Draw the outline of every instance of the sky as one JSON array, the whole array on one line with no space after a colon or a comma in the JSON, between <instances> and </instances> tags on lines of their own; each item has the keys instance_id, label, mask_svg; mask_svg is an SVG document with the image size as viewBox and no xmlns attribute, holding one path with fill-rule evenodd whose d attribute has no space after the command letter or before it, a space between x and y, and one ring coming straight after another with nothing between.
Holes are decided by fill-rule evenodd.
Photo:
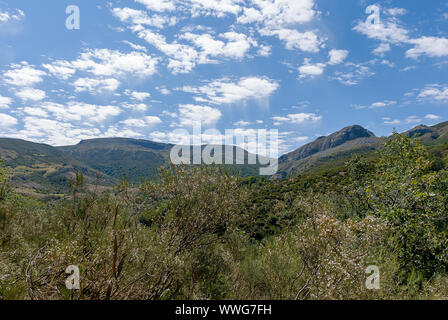
<instances>
[{"instance_id":1,"label":"sky","mask_svg":"<svg viewBox=\"0 0 448 320\"><path fill-rule=\"evenodd\" d=\"M395 130L404 131L421 124L430 125L448 120L448 1L434 0L429 1L305 0L120 0L114 1L84 0L7 0L0 0L0 136L18 138L57 146L75 144L84 139L104 137L126 137L176 143L186 138L178 135L180 127L192 132L192 124L200 122L203 129L216 129L217 134L232 129L241 135L260 129L278 129L280 154L291 151L315 139L354 124L362 125L379 136L387 136Z\"/></svg>"}]
</instances>

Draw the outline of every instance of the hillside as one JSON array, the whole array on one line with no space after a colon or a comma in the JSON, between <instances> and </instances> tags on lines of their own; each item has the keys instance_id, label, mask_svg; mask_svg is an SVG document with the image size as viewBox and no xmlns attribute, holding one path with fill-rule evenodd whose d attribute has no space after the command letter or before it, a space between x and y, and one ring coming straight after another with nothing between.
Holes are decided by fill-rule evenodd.
<instances>
[{"instance_id":1,"label":"hillside","mask_svg":"<svg viewBox=\"0 0 448 320\"><path fill-rule=\"evenodd\" d=\"M358 125L343 128L343 129L328 136L320 137L314 141L305 145L298 149L279 158L279 173L275 176L278 178L283 178L287 176L306 172L318 168L329 166L337 166L342 164L354 154L364 154L374 150L380 143L381 139L376 137L373 133Z\"/></svg>"},{"instance_id":2,"label":"hillside","mask_svg":"<svg viewBox=\"0 0 448 320\"><path fill-rule=\"evenodd\" d=\"M83 173L88 184L93 187L109 187L125 176L133 182L138 184L143 179L152 179L159 167L167 167L170 162L170 152L173 145L142 140L123 138L109 138L85 140L74 146L52 147L52 146L15 139L1 138L0 143L0 157L4 162L6 166L13 169L13 185L22 193L53 198L58 198L69 191L68 180L78 171ZM259 174L260 164L248 165L249 152L234 146L233 151L234 165L229 166L232 170L243 176L255 176ZM203 150L207 146L201 146ZM241 165L235 163L247 163ZM191 148L191 158L193 153Z\"/></svg>"},{"instance_id":3,"label":"hillside","mask_svg":"<svg viewBox=\"0 0 448 320\"><path fill-rule=\"evenodd\" d=\"M74 159L111 177L119 179L126 175L130 180L138 182L140 178L152 178L158 167L167 165L169 162L169 155L172 145L142 140L122 138L108 138L106 139L99 139L85 140L76 145L72 146L58 147L57 149L66 156Z\"/></svg>"},{"instance_id":4,"label":"hillside","mask_svg":"<svg viewBox=\"0 0 448 320\"><path fill-rule=\"evenodd\" d=\"M112 185L116 180L75 160L65 155L56 148L48 145L35 143L17 139L2 138L0 141L0 157L6 166L13 169L12 183L16 187L23 193L38 195L45 195L49 197L57 197L68 191L68 179L72 178L77 171L83 173L88 184L95 185Z\"/></svg>"},{"instance_id":5,"label":"hillside","mask_svg":"<svg viewBox=\"0 0 448 320\"><path fill-rule=\"evenodd\" d=\"M15 139L0 139L0 157L14 172L13 183L22 193L43 195L57 198L68 191L68 179L74 176L76 171L82 172L86 178L87 183L92 186L110 187L126 175L133 183L138 183L143 179L151 179L159 167L167 167L170 162L170 152L173 145L143 140L123 138L109 138L85 140L76 145L57 147ZM311 173L339 168L354 155L363 155L374 159L374 152L385 138L378 138L371 132L358 125L354 125L343 129L328 136L319 138L279 158L279 169L274 178L283 178L294 175ZM418 126L404 133L411 137L417 137L426 145L433 156L442 159L448 155L448 121L434 126ZM230 165L231 169L244 177L259 175L260 164L247 165L249 155L247 151L234 147L234 163L247 163L243 165Z\"/></svg>"}]
</instances>

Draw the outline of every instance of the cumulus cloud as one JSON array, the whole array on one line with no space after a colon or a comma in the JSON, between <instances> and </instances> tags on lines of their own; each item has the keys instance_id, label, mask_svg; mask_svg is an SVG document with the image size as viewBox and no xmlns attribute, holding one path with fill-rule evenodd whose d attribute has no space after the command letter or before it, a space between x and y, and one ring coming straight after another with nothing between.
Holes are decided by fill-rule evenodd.
<instances>
[{"instance_id":1,"label":"cumulus cloud","mask_svg":"<svg viewBox=\"0 0 448 320\"><path fill-rule=\"evenodd\" d=\"M366 108L370 109L383 108L389 106L395 105L398 103L395 101L390 100L387 100L383 101L375 102L369 105L365 106L356 106L356 109L366 109Z\"/></svg>"},{"instance_id":2,"label":"cumulus cloud","mask_svg":"<svg viewBox=\"0 0 448 320\"><path fill-rule=\"evenodd\" d=\"M153 15L149 16L145 11L132 9L127 7L125 8L112 8L112 14L116 17L122 22L127 23L138 26L145 25L158 28L160 29L168 25L169 26L175 25L177 22L177 18L173 17L158 15Z\"/></svg>"},{"instance_id":3,"label":"cumulus cloud","mask_svg":"<svg viewBox=\"0 0 448 320\"><path fill-rule=\"evenodd\" d=\"M441 57L448 56L448 39L444 38L432 37L420 37L422 38L413 39L408 42L416 46L415 47L406 51L406 57L415 59L421 56L421 55L425 55L431 57Z\"/></svg>"},{"instance_id":4,"label":"cumulus cloud","mask_svg":"<svg viewBox=\"0 0 448 320\"><path fill-rule=\"evenodd\" d=\"M407 10L403 8L390 8L385 10L386 14L393 16L403 15L407 14Z\"/></svg>"},{"instance_id":5,"label":"cumulus cloud","mask_svg":"<svg viewBox=\"0 0 448 320\"><path fill-rule=\"evenodd\" d=\"M309 59L305 59L304 65L300 66L298 70L299 70L299 74L300 78L304 78L310 76L312 76L310 77L322 75L325 69L326 65L327 64L321 63L312 64Z\"/></svg>"},{"instance_id":6,"label":"cumulus cloud","mask_svg":"<svg viewBox=\"0 0 448 320\"><path fill-rule=\"evenodd\" d=\"M431 114L427 114L426 116L425 114L425 119L430 120L439 120L441 117L437 115Z\"/></svg>"},{"instance_id":7,"label":"cumulus cloud","mask_svg":"<svg viewBox=\"0 0 448 320\"><path fill-rule=\"evenodd\" d=\"M295 114L288 114L288 115L284 117L280 116L273 117L274 123L276 125L280 125L285 123L298 124L302 124L308 122L316 122L321 120L323 116L319 116L314 113L299 113Z\"/></svg>"},{"instance_id":8,"label":"cumulus cloud","mask_svg":"<svg viewBox=\"0 0 448 320\"><path fill-rule=\"evenodd\" d=\"M318 52L325 41L319 38L315 30L299 30L298 26L311 22L318 13L314 9L314 0L248 0L247 2L239 0L186 0L181 2L173 1L162 1L142 0L138 2L143 4L150 10L159 12L177 10L182 18L182 14L189 13L193 18L199 16L214 16L219 18L230 14L235 15L238 24L256 24L259 34L263 36L277 37L285 43L285 47L290 50L300 50L306 52ZM166 24L173 25L177 22L169 20L167 16L151 15L144 11L128 8L113 8L112 12L120 21L129 24L129 29L165 55L168 61L168 67L174 74L191 72L199 64L218 63L223 59L242 59L249 56L250 48L257 48L257 56L269 56L271 51L270 46L258 45L254 39L246 34L236 32L234 27L231 31L216 35L205 27L186 28L171 41L167 41L164 35L144 26L151 26L161 28ZM191 31L208 31L199 34ZM176 19L172 13L170 19Z\"/></svg>"},{"instance_id":9,"label":"cumulus cloud","mask_svg":"<svg viewBox=\"0 0 448 320\"><path fill-rule=\"evenodd\" d=\"M66 80L73 76L76 72L76 70L72 65L70 62L62 60L57 60L52 63L44 64L41 66L48 70L49 73L54 76L62 80Z\"/></svg>"},{"instance_id":10,"label":"cumulus cloud","mask_svg":"<svg viewBox=\"0 0 448 320\"><path fill-rule=\"evenodd\" d=\"M214 104L231 104L251 99L260 99L267 98L277 90L279 86L278 82L265 77L245 77L236 82L234 82L228 79L221 79L212 81L205 86L197 87L186 86L180 89L191 93L198 94L195 98L196 101L206 102Z\"/></svg>"},{"instance_id":11,"label":"cumulus cloud","mask_svg":"<svg viewBox=\"0 0 448 320\"><path fill-rule=\"evenodd\" d=\"M134 0L137 2L144 5L148 10L160 12L167 11L171 11L175 10L175 2L172 0Z\"/></svg>"},{"instance_id":12,"label":"cumulus cloud","mask_svg":"<svg viewBox=\"0 0 448 320\"><path fill-rule=\"evenodd\" d=\"M40 101L44 99L45 99L46 95L45 91L37 89L31 88L25 88L21 90L17 92L16 91L16 96L20 98L23 101Z\"/></svg>"},{"instance_id":13,"label":"cumulus cloud","mask_svg":"<svg viewBox=\"0 0 448 320\"><path fill-rule=\"evenodd\" d=\"M427 86L419 92L418 96L418 99L425 101L438 103L443 102L448 102L448 87L446 84L445 86L437 84L432 84Z\"/></svg>"},{"instance_id":14,"label":"cumulus cloud","mask_svg":"<svg viewBox=\"0 0 448 320\"><path fill-rule=\"evenodd\" d=\"M158 124L162 123L161 119L159 117L155 116L145 116L145 117L138 119L133 118L122 121L120 123L124 124L124 125L129 127L144 128L149 126Z\"/></svg>"},{"instance_id":15,"label":"cumulus cloud","mask_svg":"<svg viewBox=\"0 0 448 320\"><path fill-rule=\"evenodd\" d=\"M206 106L193 105L190 104L186 105L179 105L179 112L178 116L179 120L179 124L182 126L192 126L195 122L199 122L205 125L212 125L216 123L221 117L221 112L217 109Z\"/></svg>"},{"instance_id":16,"label":"cumulus cloud","mask_svg":"<svg viewBox=\"0 0 448 320\"><path fill-rule=\"evenodd\" d=\"M19 64L12 64L11 69L3 73L3 80L8 84L20 87L31 87L34 85L43 81L43 76L47 75L44 71L36 69L35 67L25 62Z\"/></svg>"},{"instance_id":17,"label":"cumulus cloud","mask_svg":"<svg viewBox=\"0 0 448 320\"><path fill-rule=\"evenodd\" d=\"M6 114L0 113L0 126L5 127L10 127L15 126L18 122L19 121L15 118L11 116Z\"/></svg>"},{"instance_id":18,"label":"cumulus cloud","mask_svg":"<svg viewBox=\"0 0 448 320\"><path fill-rule=\"evenodd\" d=\"M74 122L78 122L94 124L103 122L109 118L117 116L123 112L118 106L109 106L88 104L83 102L71 101L64 105L52 102L44 102L40 104L40 107L47 112L56 120L70 123Z\"/></svg>"},{"instance_id":19,"label":"cumulus cloud","mask_svg":"<svg viewBox=\"0 0 448 320\"><path fill-rule=\"evenodd\" d=\"M130 91L132 90L127 89L126 91L125 89L125 94L135 100L142 101L143 101L150 97L151 95L150 93L146 92Z\"/></svg>"},{"instance_id":20,"label":"cumulus cloud","mask_svg":"<svg viewBox=\"0 0 448 320\"><path fill-rule=\"evenodd\" d=\"M6 109L10 109L9 108L12 103L12 99L8 97L5 97L0 95L0 108Z\"/></svg>"},{"instance_id":21,"label":"cumulus cloud","mask_svg":"<svg viewBox=\"0 0 448 320\"><path fill-rule=\"evenodd\" d=\"M123 53L117 50L103 49L89 49L80 54L79 58L73 61L59 60L43 65L52 75L62 79L67 79L71 77L78 71L82 71L95 76L114 77L123 77L130 76L144 78L152 75L156 72L156 68L159 59L151 57L143 52L137 52Z\"/></svg>"},{"instance_id":22,"label":"cumulus cloud","mask_svg":"<svg viewBox=\"0 0 448 320\"><path fill-rule=\"evenodd\" d=\"M214 61L209 59L212 58L222 56L222 57L236 59L242 59L251 47L257 45L254 40L241 33L231 32L227 32L219 35L219 38L224 40L215 39L209 34L201 34L185 33L179 38L192 42L199 50L198 63L200 64L213 63Z\"/></svg>"},{"instance_id":23,"label":"cumulus cloud","mask_svg":"<svg viewBox=\"0 0 448 320\"><path fill-rule=\"evenodd\" d=\"M318 52L323 41L319 39L317 35L313 31L300 32L294 29L289 29L285 28L279 29L272 29L266 28L260 30L260 34L266 36L277 36L281 40L285 42L285 47L289 50L298 49L305 52Z\"/></svg>"},{"instance_id":24,"label":"cumulus cloud","mask_svg":"<svg viewBox=\"0 0 448 320\"><path fill-rule=\"evenodd\" d=\"M100 94L106 91L113 92L119 87L120 83L119 81L113 78L102 79L88 78L79 78L72 84L75 88L75 92L82 92L87 91L92 94Z\"/></svg>"},{"instance_id":25,"label":"cumulus cloud","mask_svg":"<svg viewBox=\"0 0 448 320\"><path fill-rule=\"evenodd\" d=\"M335 72L332 78L340 82L345 85L350 86L357 85L362 79L370 77L376 74L371 70L369 66L363 64L348 62L344 65L347 69L347 70Z\"/></svg>"},{"instance_id":26,"label":"cumulus cloud","mask_svg":"<svg viewBox=\"0 0 448 320\"><path fill-rule=\"evenodd\" d=\"M18 21L22 20L25 16L25 14L22 10L16 9L17 10L7 11L0 10L0 24L2 23L6 23L12 21Z\"/></svg>"},{"instance_id":27,"label":"cumulus cloud","mask_svg":"<svg viewBox=\"0 0 448 320\"><path fill-rule=\"evenodd\" d=\"M341 64L341 63L345 61L345 60L348 56L349 52L346 50L336 50L334 49L329 52L329 59L330 57L328 64L333 65Z\"/></svg>"},{"instance_id":28,"label":"cumulus cloud","mask_svg":"<svg viewBox=\"0 0 448 320\"><path fill-rule=\"evenodd\" d=\"M399 8L394 8L390 9L382 9L385 13L393 17L388 19L383 19L378 23L373 24L368 21L358 21L356 25L353 29L365 35L369 38L381 41L381 43L379 47L373 51L373 53L382 56L391 49L389 45L413 45L413 48L406 51L406 57L415 59L423 55L430 57L441 57L448 56L448 39L441 37L426 36L415 38L411 37L409 30L402 26L399 21L395 16L406 14L406 10Z\"/></svg>"}]
</instances>

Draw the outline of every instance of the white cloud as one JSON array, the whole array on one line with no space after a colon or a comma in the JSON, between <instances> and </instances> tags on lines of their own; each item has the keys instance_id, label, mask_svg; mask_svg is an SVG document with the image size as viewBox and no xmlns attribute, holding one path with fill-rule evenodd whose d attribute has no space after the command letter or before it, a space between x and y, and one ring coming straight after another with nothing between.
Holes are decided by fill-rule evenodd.
<instances>
[{"instance_id":1,"label":"white cloud","mask_svg":"<svg viewBox=\"0 0 448 320\"><path fill-rule=\"evenodd\" d=\"M102 49L96 49L94 50L89 50L81 54L80 58L72 62L72 65L78 69L84 71L91 73L97 76L124 76L128 74L139 77L145 77L153 75L156 71L156 66L158 62L158 58L153 58L145 53L139 52L122 53L116 50Z\"/></svg>"},{"instance_id":2,"label":"white cloud","mask_svg":"<svg viewBox=\"0 0 448 320\"><path fill-rule=\"evenodd\" d=\"M241 120L233 124L236 126L243 126L241 127L247 126L251 124L251 122L243 121L245 120Z\"/></svg>"},{"instance_id":3,"label":"white cloud","mask_svg":"<svg viewBox=\"0 0 448 320\"><path fill-rule=\"evenodd\" d=\"M83 124L88 123L100 123L112 117L117 116L123 112L119 107L113 106L108 106L94 105L81 102L72 101L65 105L49 102L45 102L40 105L41 108L50 113L51 113L52 117L59 121L68 122L82 122Z\"/></svg>"},{"instance_id":4,"label":"white cloud","mask_svg":"<svg viewBox=\"0 0 448 320\"><path fill-rule=\"evenodd\" d=\"M144 5L149 10L160 12L167 11L171 11L175 10L176 6L175 7L175 2L171 0L134 0L137 2Z\"/></svg>"},{"instance_id":5,"label":"white cloud","mask_svg":"<svg viewBox=\"0 0 448 320\"><path fill-rule=\"evenodd\" d=\"M430 57L441 57L448 56L448 38L425 36L418 38L413 38L409 35L409 31L403 27L399 25L399 21L394 17L388 19L382 19L380 23L373 24L368 21L359 21L353 29L365 35L369 38L381 41L381 43L379 47L373 51L373 53L380 56L384 56L384 53L390 51L390 44L399 45L406 44L415 46L414 47L406 51L406 57L415 59L423 55ZM386 13L393 16L405 14L406 10L398 8L394 8L392 9L385 9Z\"/></svg>"},{"instance_id":6,"label":"white cloud","mask_svg":"<svg viewBox=\"0 0 448 320\"><path fill-rule=\"evenodd\" d=\"M179 116L178 114L179 122L180 126L191 126L196 122L200 122L205 125L212 125L216 123L221 117L222 113L217 109L206 106L202 106L187 104L189 105L179 105Z\"/></svg>"},{"instance_id":7,"label":"white cloud","mask_svg":"<svg viewBox=\"0 0 448 320\"><path fill-rule=\"evenodd\" d=\"M139 45L136 44L126 40L123 40L122 42L128 45L133 49L139 51L147 52L147 48L143 46Z\"/></svg>"},{"instance_id":8,"label":"white cloud","mask_svg":"<svg viewBox=\"0 0 448 320\"><path fill-rule=\"evenodd\" d=\"M148 127L148 126L162 123L161 119L159 117L153 116L147 116L140 119L129 119L119 122L127 126L132 127L141 128Z\"/></svg>"},{"instance_id":9,"label":"white cloud","mask_svg":"<svg viewBox=\"0 0 448 320\"><path fill-rule=\"evenodd\" d=\"M5 82L12 85L22 87L30 87L34 85L43 81L42 77L47 74L43 71L39 70L25 62L19 64L13 64L10 70L6 71L3 75Z\"/></svg>"},{"instance_id":10,"label":"white cloud","mask_svg":"<svg viewBox=\"0 0 448 320\"><path fill-rule=\"evenodd\" d=\"M240 5L243 2L240 0L187 0L188 4L186 5L189 9L193 17L201 15L212 15L220 18L224 17L228 13L235 15L237 15L242 9Z\"/></svg>"},{"instance_id":11,"label":"white cloud","mask_svg":"<svg viewBox=\"0 0 448 320\"><path fill-rule=\"evenodd\" d=\"M45 117L43 118L48 117L48 113L44 110L42 108L34 107L26 107L22 110L26 113L32 116Z\"/></svg>"},{"instance_id":12,"label":"white cloud","mask_svg":"<svg viewBox=\"0 0 448 320\"><path fill-rule=\"evenodd\" d=\"M130 109L134 111L146 111L148 107L147 106L146 104L141 103L135 104L129 103L125 103L121 105L123 108Z\"/></svg>"},{"instance_id":13,"label":"white cloud","mask_svg":"<svg viewBox=\"0 0 448 320\"><path fill-rule=\"evenodd\" d=\"M369 38L378 40L384 43L388 43L397 44L409 41L408 30L398 25L397 21L388 21L383 19L380 23L373 24L368 21L358 21L357 25L353 29L365 35Z\"/></svg>"},{"instance_id":14,"label":"white cloud","mask_svg":"<svg viewBox=\"0 0 448 320\"><path fill-rule=\"evenodd\" d=\"M145 100L151 96L151 94L147 92L140 92L128 90L126 90L125 93L126 95L130 96L134 99L140 101L141 101Z\"/></svg>"},{"instance_id":15,"label":"white cloud","mask_svg":"<svg viewBox=\"0 0 448 320\"><path fill-rule=\"evenodd\" d=\"M296 142L302 143L308 141L309 139L309 137L305 136L298 136L300 137L295 137L291 139L294 140Z\"/></svg>"},{"instance_id":16,"label":"white cloud","mask_svg":"<svg viewBox=\"0 0 448 320\"><path fill-rule=\"evenodd\" d=\"M58 60L50 64L43 64L42 66L46 69L47 69L49 73L58 78L63 80L67 80L68 79L76 73L76 69L72 66L70 62L62 60Z\"/></svg>"},{"instance_id":17,"label":"white cloud","mask_svg":"<svg viewBox=\"0 0 448 320\"><path fill-rule=\"evenodd\" d=\"M297 25L302 25L312 21L318 14L314 7L315 5L314 0L250 0L250 7L243 8L242 14L238 17L237 22L243 24L249 24L256 23L260 25L259 31L262 36L276 36L286 44L286 48L290 50L297 49L307 52L318 52L323 41L319 39L315 32L311 31L302 32L298 30Z\"/></svg>"},{"instance_id":18,"label":"white cloud","mask_svg":"<svg viewBox=\"0 0 448 320\"><path fill-rule=\"evenodd\" d=\"M161 94L166 96L167 95L171 94L171 91L164 86L159 86L155 88L161 93Z\"/></svg>"},{"instance_id":19,"label":"white cloud","mask_svg":"<svg viewBox=\"0 0 448 320\"><path fill-rule=\"evenodd\" d=\"M199 55L197 51L192 47L184 44L180 44L176 42L168 43L163 35L155 33L150 30L141 30L138 34L139 37L143 39L150 44L169 57L169 62L168 67L174 74L181 73L189 73L196 65Z\"/></svg>"},{"instance_id":20,"label":"white cloud","mask_svg":"<svg viewBox=\"0 0 448 320\"><path fill-rule=\"evenodd\" d=\"M275 125L279 125L284 123L301 124L302 124L306 122L316 122L321 120L323 116L319 116L313 113L300 113L296 114L289 114L285 117L278 116L271 118L275 121L274 123Z\"/></svg>"},{"instance_id":21,"label":"white cloud","mask_svg":"<svg viewBox=\"0 0 448 320\"><path fill-rule=\"evenodd\" d=\"M204 86L200 87L191 87L187 86L182 88L181 90L192 93L200 95L194 98L196 101L207 102L215 104L231 104L251 99L262 99L267 98L277 90L280 85L275 81L265 77L245 77L236 82L233 82L228 79L215 80Z\"/></svg>"},{"instance_id":22,"label":"white cloud","mask_svg":"<svg viewBox=\"0 0 448 320\"><path fill-rule=\"evenodd\" d=\"M0 113L0 126L9 127L15 126L18 122L19 121L15 118L11 116L6 114Z\"/></svg>"},{"instance_id":23,"label":"white cloud","mask_svg":"<svg viewBox=\"0 0 448 320\"><path fill-rule=\"evenodd\" d=\"M0 108L6 109L10 109L9 108L12 102L12 99L8 97L5 97L0 95Z\"/></svg>"},{"instance_id":24,"label":"white cloud","mask_svg":"<svg viewBox=\"0 0 448 320\"><path fill-rule=\"evenodd\" d=\"M326 64L321 63L311 64L309 59L305 59L304 64L305 65L300 66L298 70L299 70L300 78L303 78L309 76L317 76L322 75L325 69L326 65Z\"/></svg>"},{"instance_id":25,"label":"white cloud","mask_svg":"<svg viewBox=\"0 0 448 320\"><path fill-rule=\"evenodd\" d=\"M427 114L426 116L425 114L425 119L432 120L439 120L441 117L437 115L431 114Z\"/></svg>"},{"instance_id":26,"label":"white cloud","mask_svg":"<svg viewBox=\"0 0 448 320\"><path fill-rule=\"evenodd\" d=\"M264 36L277 36L281 40L285 42L285 47L289 50L298 49L305 52L318 52L321 45L323 41L319 39L317 35L313 31L300 32L294 29L289 29L285 28L279 29L270 29L266 28L260 30L260 34Z\"/></svg>"},{"instance_id":27,"label":"white cloud","mask_svg":"<svg viewBox=\"0 0 448 320\"><path fill-rule=\"evenodd\" d=\"M79 78L72 84L75 88L75 92L82 92L87 91L93 94L97 93L100 94L106 91L113 92L119 87L120 83L119 81L113 78L104 79L86 78Z\"/></svg>"},{"instance_id":28,"label":"white cloud","mask_svg":"<svg viewBox=\"0 0 448 320\"><path fill-rule=\"evenodd\" d=\"M101 49L90 49L80 54L79 58L73 61L59 60L43 65L52 75L64 80L66 80L74 75L78 71L86 72L96 76L113 77L124 77L129 76L143 78L153 75L156 71L156 67L160 59L151 57L143 52L137 52L123 53L117 50ZM34 72L35 82L39 82L41 76L46 74ZM29 69L28 73L32 72Z\"/></svg>"},{"instance_id":29,"label":"white cloud","mask_svg":"<svg viewBox=\"0 0 448 320\"><path fill-rule=\"evenodd\" d=\"M25 13L21 10L17 9L13 11L4 11L0 10L0 23L6 23L10 21L18 21L22 20L25 16Z\"/></svg>"},{"instance_id":30,"label":"white cloud","mask_svg":"<svg viewBox=\"0 0 448 320\"><path fill-rule=\"evenodd\" d=\"M394 16L400 15L404 15L407 14L407 10L403 8L390 8L385 10L387 14Z\"/></svg>"},{"instance_id":31,"label":"white cloud","mask_svg":"<svg viewBox=\"0 0 448 320\"><path fill-rule=\"evenodd\" d=\"M199 49L199 55L197 63L202 64L211 63L215 62L209 58L223 56L221 57L236 59L242 59L246 54L253 44L257 45L255 41L244 34L233 32L229 32L218 35L225 41L215 39L209 34L201 34L201 35L190 33L186 33L178 38L190 41Z\"/></svg>"},{"instance_id":32,"label":"white cloud","mask_svg":"<svg viewBox=\"0 0 448 320\"><path fill-rule=\"evenodd\" d=\"M265 26L272 28L281 27L298 24L303 24L311 21L315 17L317 13L314 9L314 0L252 0L250 2L252 6L244 9L243 14L238 19L238 23L246 23L263 22Z\"/></svg>"},{"instance_id":33,"label":"white cloud","mask_svg":"<svg viewBox=\"0 0 448 320\"><path fill-rule=\"evenodd\" d=\"M389 106L396 105L397 103L396 101L386 100L385 101L375 102L367 106L356 106L356 109L364 109L368 108L370 109L383 108Z\"/></svg>"},{"instance_id":34,"label":"white cloud","mask_svg":"<svg viewBox=\"0 0 448 320\"><path fill-rule=\"evenodd\" d=\"M433 102L437 103L444 102L448 102L448 86L444 86L436 84L426 86L423 90L421 90L417 97L418 97L419 100Z\"/></svg>"},{"instance_id":35,"label":"white cloud","mask_svg":"<svg viewBox=\"0 0 448 320\"><path fill-rule=\"evenodd\" d=\"M372 52L376 55L383 57L385 53L390 51L391 49L390 44L388 43L382 43Z\"/></svg>"},{"instance_id":36,"label":"white cloud","mask_svg":"<svg viewBox=\"0 0 448 320\"><path fill-rule=\"evenodd\" d=\"M387 118L383 118L384 124L389 125L397 125L401 124L401 121L397 119L393 120L395 119Z\"/></svg>"},{"instance_id":37,"label":"white cloud","mask_svg":"<svg viewBox=\"0 0 448 320\"><path fill-rule=\"evenodd\" d=\"M137 10L129 8L112 8L112 14L116 17L122 22L129 23L136 26L146 25L154 27L161 29L168 25L170 26L175 25L177 21L176 17L163 16L159 15L153 15L149 16L145 11Z\"/></svg>"},{"instance_id":38,"label":"white cloud","mask_svg":"<svg viewBox=\"0 0 448 320\"><path fill-rule=\"evenodd\" d=\"M413 39L408 41L416 46L415 47L406 51L406 57L415 59L422 55L426 55L430 57L441 57L448 56L448 39L444 38L432 37L421 37L423 38Z\"/></svg>"},{"instance_id":39,"label":"white cloud","mask_svg":"<svg viewBox=\"0 0 448 320\"><path fill-rule=\"evenodd\" d=\"M267 57L271 55L272 47L267 45L260 45L258 50L257 53L260 56Z\"/></svg>"},{"instance_id":40,"label":"white cloud","mask_svg":"<svg viewBox=\"0 0 448 320\"><path fill-rule=\"evenodd\" d=\"M349 62L345 63L345 65L348 69L348 71L339 71L335 72L332 78L340 82L345 85L350 86L357 85L362 79L373 76L375 74L368 66L361 64L357 64Z\"/></svg>"},{"instance_id":41,"label":"white cloud","mask_svg":"<svg viewBox=\"0 0 448 320\"><path fill-rule=\"evenodd\" d=\"M333 65L341 64L341 63L345 61L345 60L348 56L349 52L346 50L336 50L334 49L329 52L329 55L330 59L328 63L328 64Z\"/></svg>"},{"instance_id":42,"label":"white cloud","mask_svg":"<svg viewBox=\"0 0 448 320\"><path fill-rule=\"evenodd\" d=\"M46 96L46 95L45 91L37 89L31 88L25 88L21 90L17 92L16 91L16 96L20 98L23 101L30 101L28 100L35 101L39 101L43 100Z\"/></svg>"}]
</instances>

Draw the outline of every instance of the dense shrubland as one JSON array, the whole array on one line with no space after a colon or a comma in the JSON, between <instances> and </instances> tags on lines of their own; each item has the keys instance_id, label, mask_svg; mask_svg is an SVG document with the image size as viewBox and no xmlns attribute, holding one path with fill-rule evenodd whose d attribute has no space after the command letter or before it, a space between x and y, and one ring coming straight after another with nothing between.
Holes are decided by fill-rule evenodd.
<instances>
[{"instance_id":1,"label":"dense shrubland","mask_svg":"<svg viewBox=\"0 0 448 320\"><path fill-rule=\"evenodd\" d=\"M134 186L125 179L111 192L92 192L85 188L82 175L78 174L70 183L72 192L64 201L45 203L15 193L9 186L10 172L0 167L0 298L5 299L421 299L448 298L448 246L446 234L448 227L448 175L442 160L434 161L417 141L396 134L381 147L376 162L355 156L343 170L276 181L258 178L240 179L221 167L184 168L176 167L162 170L157 179ZM65 285L66 267L77 265L81 273L80 290L68 290ZM365 268L376 264L380 269L380 290L367 290Z\"/></svg>"}]
</instances>

